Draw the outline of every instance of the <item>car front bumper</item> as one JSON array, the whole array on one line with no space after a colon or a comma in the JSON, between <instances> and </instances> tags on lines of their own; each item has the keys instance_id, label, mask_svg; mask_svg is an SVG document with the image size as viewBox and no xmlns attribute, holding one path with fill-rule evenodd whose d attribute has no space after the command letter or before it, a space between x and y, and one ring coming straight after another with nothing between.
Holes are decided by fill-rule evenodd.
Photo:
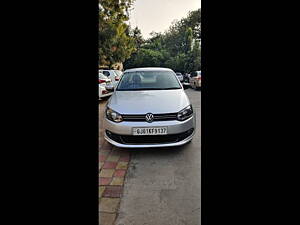
<instances>
[{"instance_id":1,"label":"car front bumper","mask_svg":"<svg viewBox=\"0 0 300 225\"><path fill-rule=\"evenodd\" d=\"M192 140L195 132L196 125L195 120L196 122L195 113L193 116L185 121L155 121L151 123L143 122L130 122L124 121L120 123L116 123L104 118L104 127L105 131L104 134L104 138L110 143L115 146L122 148L143 148L166 147L170 147L183 145ZM135 127L167 127L168 131L168 135L144 136L132 136L132 129Z\"/></svg>"}]
</instances>

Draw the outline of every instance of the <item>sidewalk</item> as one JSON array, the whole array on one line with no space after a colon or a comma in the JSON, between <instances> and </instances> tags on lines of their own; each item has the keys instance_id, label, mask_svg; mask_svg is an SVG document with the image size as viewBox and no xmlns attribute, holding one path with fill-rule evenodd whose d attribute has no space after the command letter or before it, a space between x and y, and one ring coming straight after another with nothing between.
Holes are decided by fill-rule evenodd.
<instances>
[{"instance_id":1,"label":"sidewalk","mask_svg":"<svg viewBox=\"0 0 300 225\"><path fill-rule=\"evenodd\" d=\"M114 147L104 140L102 140L99 153L99 191L99 225L113 225L118 215L118 211L123 191L124 185L124 181L130 159L130 153L125 149L120 150Z\"/></svg>"}]
</instances>

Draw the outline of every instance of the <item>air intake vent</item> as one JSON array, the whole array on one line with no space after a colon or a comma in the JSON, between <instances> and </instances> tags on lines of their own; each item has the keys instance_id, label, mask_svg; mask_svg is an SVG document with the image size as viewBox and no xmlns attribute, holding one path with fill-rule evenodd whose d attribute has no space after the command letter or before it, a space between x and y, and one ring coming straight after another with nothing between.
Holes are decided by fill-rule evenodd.
<instances>
[{"instance_id":1,"label":"air intake vent","mask_svg":"<svg viewBox=\"0 0 300 225\"><path fill-rule=\"evenodd\" d=\"M154 117L153 121L162 121L173 120L177 120L177 113L169 113L167 114L154 114L153 113ZM134 114L136 115L124 114L126 115L122 115L123 121L137 121L146 122L146 114Z\"/></svg>"}]
</instances>

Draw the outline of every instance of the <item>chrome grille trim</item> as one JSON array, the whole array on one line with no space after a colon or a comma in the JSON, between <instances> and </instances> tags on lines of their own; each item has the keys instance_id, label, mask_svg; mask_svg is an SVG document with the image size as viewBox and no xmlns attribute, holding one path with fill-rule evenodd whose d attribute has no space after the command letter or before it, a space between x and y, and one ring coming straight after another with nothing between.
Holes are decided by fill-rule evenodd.
<instances>
[{"instance_id":1,"label":"chrome grille trim","mask_svg":"<svg viewBox=\"0 0 300 225\"><path fill-rule=\"evenodd\" d=\"M124 114L122 115L123 121L146 121L145 116L147 115L145 114ZM177 120L177 113L168 113L166 114L153 114L154 116L154 120L152 121L156 121L173 120Z\"/></svg>"}]
</instances>

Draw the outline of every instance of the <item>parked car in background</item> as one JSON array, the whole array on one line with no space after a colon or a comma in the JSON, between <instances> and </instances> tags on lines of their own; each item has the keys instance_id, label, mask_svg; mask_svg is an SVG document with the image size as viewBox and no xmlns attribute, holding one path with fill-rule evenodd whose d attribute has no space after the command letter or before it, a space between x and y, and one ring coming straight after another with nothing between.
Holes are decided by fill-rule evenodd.
<instances>
[{"instance_id":1,"label":"parked car in background","mask_svg":"<svg viewBox=\"0 0 300 225\"><path fill-rule=\"evenodd\" d=\"M176 75L180 81L181 82L183 82L183 77L182 73L178 72L176 72Z\"/></svg>"},{"instance_id":2,"label":"parked car in background","mask_svg":"<svg viewBox=\"0 0 300 225\"><path fill-rule=\"evenodd\" d=\"M105 110L104 129L105 139L110 143L118 147L129 148L167 147L184 145L192 140L196 126L196 120L191 103L176 75L171 69L163 68L138 68L125 71L120 82L108 102Z\"/></svg>"},{"instance_id":3,"label":"parked car in background","mask_svg":"<svg viewBox=\"0 0 300 225\"><path fill-rule=\"evenodd\" d=\"M183 80L182 84L185 86L190 86L190 81L189 80L190 74L186 73L183 75Z\"/></svg>"},{"instance_id":4,"label":"parked car in background","mask_svg":"<svg viewBox=\"0 0 300 225\"><path fill-rule=\"evenodd\" d=\"M118 75L117 74L114 70L98 70L100 71L98 72L103 74L110 79L111 79L111 81L114 87L116 87L120 79L120 76Z\"/></svg>"},{"instance_id":5,"label":"parked car in background","mask_svg":"<svg viewBox=\"0 0 300 225\"><path fill-rule=\"evenodd\" d=\"M112 81L111 83L111 79L108 78L108 77L101 73L99 73L99 99L103 98L101 97L106 97L112 95L113 92L108 90L107 91L107 87L113 86Z\"/></svg>"},{"instance_id":6,"label":"parked car in background","mask_svg":"<svg viewBox=\"0 0 300 225\"><path fill-rule=\"evenodd\" d=\"M190 84L193 89L200 89L201 87L201 71L193 71L190 76Z\"/></svg>"},{"instance_id":7,"label":"parked car in background","mask_svg":"<svg viewBox=\"0 0 300 225\"><path fill-rule=\"evenodd\" d=\"M119 77L120 79L123 74L123 72L119 70L114 70L114 71Z\"/></svg>"}]
</instances>

